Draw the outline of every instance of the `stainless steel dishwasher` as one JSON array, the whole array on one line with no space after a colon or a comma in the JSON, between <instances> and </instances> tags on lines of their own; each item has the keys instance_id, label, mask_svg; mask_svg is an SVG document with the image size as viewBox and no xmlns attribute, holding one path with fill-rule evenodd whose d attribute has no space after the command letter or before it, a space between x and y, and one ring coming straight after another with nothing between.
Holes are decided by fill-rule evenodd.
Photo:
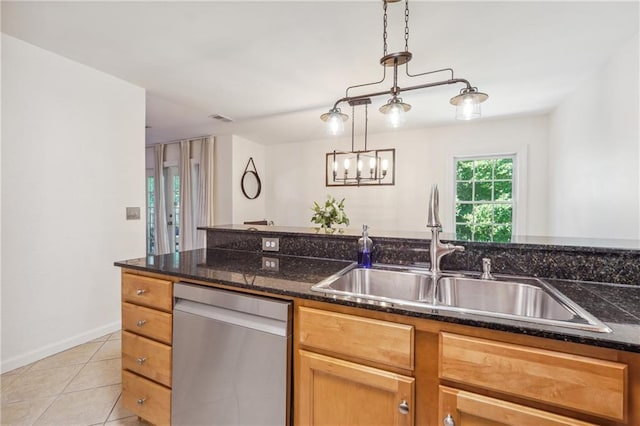
<instances>
[{"instance_id":1,"label":"stainless steel dishwasher","mask_svg":"<svg viewBox=\"0 0 640 426\"><path fill-rule=\"evenodd\" d=\"M261 426L290 424L291 319L292 311L291 303L186 283L176 283L174 287L172 408L172 422L173 426L224 425Z\"/></svg>"}]
</instances>

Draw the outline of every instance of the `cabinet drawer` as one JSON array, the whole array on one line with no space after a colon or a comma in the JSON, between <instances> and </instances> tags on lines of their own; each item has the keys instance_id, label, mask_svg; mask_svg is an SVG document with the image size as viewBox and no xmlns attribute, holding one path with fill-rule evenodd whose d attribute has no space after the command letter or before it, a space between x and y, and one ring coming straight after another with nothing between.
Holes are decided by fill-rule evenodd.
<instances>
[{"instance_id":1,"label":"cabinet drawer","mask_svg":"<svg viewBox=\"0 0 640 426\"><path fill-rule=\"evenodd\" d=\"M172 315L167 313L144 307L125 302L122 302L122 323L123 329L141 335L169 344L171 344L172 334Z\"/></svg>"},{"instance_id":2,"label":"cabinet drawer","mask_svg":"<svg viewBox=\"0 0 640 426\"><path fill-rule=\"evenodd\" d=\"M171 281L125 273L122 276L122 295L123 301L127 301L132 303L160 309L171 313L173 300L172 297L172 283Z\"/></svg>"},{"instance_id":3,"label":"cabinet drawer","mask_svg":"<svg viewBox=\"0 0 640 426\"><path fill-rule=\"evenodd\" d=\"M169 425L171 418L171 390L165 387L127 371L123 371L122 376L122 398L125 407L140 417L156 425Z\"/></svg>"},{"instance_id":4,"label":"cabinet drawer","mask_svg":"<svg viewBox=\"0 0 640 426\"><path fill-rule=\"evenodd\" d=\"M619 363L535 348L445 333L440 334L440 359L439 372L440 378L484 388L619 421L625 420L627 405L627 365Z\"/></svg>"},{"instance_id":5,"label":"cabinet drawer","mask_svg":"<svg viewBox=\"0 0 640 426\"><path fill-rule=\"evenodd\" d=\"M123 330L122 335L122 367L160 383L171 388L171 373L172 347L131 333Z\"/></svg>"},{"instance_id":6,"label":"cabinet drawer","mask_svg":"<svg viewBox=\"0 0 640 426\"><path fill-rule=\"evenodd\" d=\"M413 350L414 330L413 326L325 311L300 306L298 313L299 342L306 347L325 350L337 354L341 354L391 366L411 370L414 366L414 354Z\"/></svg>"},{"instance_id":7,"label":"cabinet drawer","mask_svg":"<svg viewBox=\"0 0 640 426\"><path fill-rule=\"evenodd\" d=\"M449 414L456 424L490 424L532 426L598 426L594 424L532 408L473 393L446 387L440 386L439 397L439 419L445 419Z\"/></svg>"}]
</instances>

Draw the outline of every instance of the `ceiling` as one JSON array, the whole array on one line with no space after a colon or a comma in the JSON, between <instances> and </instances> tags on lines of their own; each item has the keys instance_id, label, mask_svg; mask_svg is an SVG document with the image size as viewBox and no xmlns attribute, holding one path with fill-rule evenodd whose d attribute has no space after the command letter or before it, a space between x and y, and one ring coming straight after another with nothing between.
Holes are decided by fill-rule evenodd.
<instances>
[{"instance_id":1,"label":"ceiling","mask_svg":"<svg viewBox=\"0 0 640 426\"><path fill-rule=\"evenodd\" d=\"M140 2L102 1L2 1L2 32L147 89L147 144L211 134L234 134L264 145L324 139L324 126L319 118L352 85L376 81L382 77L382 9L380 1L199 1L144 1ZM411 74L452 67L457 78L464 78L491 97L482 105L484 118L537 114L548 111L604 63L616 48L639 32L639 1L615 2L557 2L411 1L409 50L414 54L410 66ZM447 101L461 89L461 85L406 92L401 97L413 106L407 117L406 127L415 128L452 123L456 111ZM403 3L389 4L389 52L404 50ZM387 98L374 98L369 115L369 132L385 130L378 108ZM449 78L447 72L430 76L410 78L400 74L398 84L403 87ZM233 123L220 123L208 117L217 113L234 119ZM393 85L389 74L386 81L369 91L387 90ZM356 123L363 123L362 111L356 111ZM342 105L343 112L351 113L349 105Z\"/></svg>"}]
</instances>

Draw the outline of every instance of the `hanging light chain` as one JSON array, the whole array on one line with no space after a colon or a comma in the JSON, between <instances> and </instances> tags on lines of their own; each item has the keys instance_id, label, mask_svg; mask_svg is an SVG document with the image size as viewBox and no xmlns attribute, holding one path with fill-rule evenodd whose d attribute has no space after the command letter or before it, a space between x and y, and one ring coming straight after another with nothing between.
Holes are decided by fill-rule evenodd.
<instances>
[{"instance_id":1,"label":"hanging light chain","mask_svg":"<svg viewBox=\"0 0 640 426\"><path fill-rule=\"evenodd\" d=\"M383 18L383 56L387 56L387 23L388 25L387 16L387 1L383 1L383 11L384 9Z\"/></svg>"},{"instance_id":2,"label":"hanging light chain","mask_svg":"<svg viewBox=\"0 0 640 426\"><path fill-rule=\"evenodd\" d=\"M405 51L407 52L409 51L408 47L409 35L409 24L408 26L409 20L409 15L408 0L405 0L405 36L404 34L405 40Z\"/></svg>"}]
</instances>

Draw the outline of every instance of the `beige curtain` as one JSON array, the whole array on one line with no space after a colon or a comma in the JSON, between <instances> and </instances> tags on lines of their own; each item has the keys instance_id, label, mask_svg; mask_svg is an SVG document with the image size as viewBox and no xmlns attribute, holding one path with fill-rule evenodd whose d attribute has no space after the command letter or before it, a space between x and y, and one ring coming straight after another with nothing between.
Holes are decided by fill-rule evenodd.
<instances>
[{"instance_id":1,"label":"beige curtain","mask_svg":"<svg viewBox=\"0 0 640 426\"><path fill-rule=\"evenodd\" d=\"M180 141L180 203L179 246L180 251L206 247L206 232L196 228L213 225L213 191L214 137L209 137L197 139ZM199 151L198 159L191 157Z\"/></svg>"},{"instance_id":2,"label":"beige curtain","mask_svg":"<svg viewBox=\"0 0 640 426\"><path fill-rule=\"evenodd\" d=\"M213 226L214 222L214 158L215 140L213 136L201 139L201 144L199 164L198 183L198 206L195 218L195 223L197 227ZM196 232L195 237L195 248L204 248L206 245L206 232L201 230Z\"/></svg>"},{"instance_id":3,"label":"beige curtain","mask_svg":"<svg viewBox=\"0 0 640 426\"><path fill-rule=\"evenodd\" d=\"M154 178L155 212L154 228L155 240L155 254L165 254L170 252L167 225L165 194L164 169L164 159L165 145L160 144L154 147Z\"/></svg>"},{"instance_id":4,"label":"beige curtain","mask_svg":"<svg viewBox=\"0 0 640 426\"><path fill-rule=\"evenodd\" d=\"M179 247L180 251L190 250L194 248L194 237L195 233L194 216L195 209L193 204L198 201L193 199L192 188L192 183L195 166L192 166L191 155L191 144L199 141L182 140L180 143L180 159L179 164L180 186L179 212L180 216L179 222Z\"/></svg>"}]
</instances>

